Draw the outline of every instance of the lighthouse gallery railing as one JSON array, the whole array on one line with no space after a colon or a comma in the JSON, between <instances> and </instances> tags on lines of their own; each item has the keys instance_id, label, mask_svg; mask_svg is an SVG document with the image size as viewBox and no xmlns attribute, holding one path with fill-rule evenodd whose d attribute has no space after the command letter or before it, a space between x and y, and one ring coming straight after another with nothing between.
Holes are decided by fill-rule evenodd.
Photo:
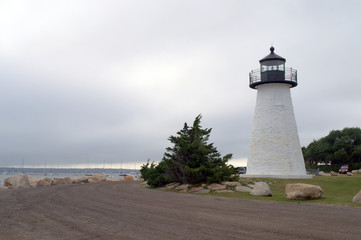
<instances>
[{"instance_id":1,"label":"lighthouse gallery railing","mask_svg":"<svg viewBox=\"0 0 361 240\"><path fill-rule=\"evenodd\" d=\"M285 68L285 77L284 81L287 82L292 82L297 84L297 70L290 68ZM261 82L261 70L259 69L255 69L257 70L252 70L249 74L250 81L250 85L252 85L256 83Z\"/></svg>"}]
</instances>

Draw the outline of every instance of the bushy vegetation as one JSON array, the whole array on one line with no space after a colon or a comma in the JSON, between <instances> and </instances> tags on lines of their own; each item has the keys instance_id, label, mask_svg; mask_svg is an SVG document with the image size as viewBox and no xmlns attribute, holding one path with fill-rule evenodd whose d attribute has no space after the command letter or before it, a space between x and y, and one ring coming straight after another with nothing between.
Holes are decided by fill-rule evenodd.
<instances>
[{"instance_id":1,"label":"bushy vegetation","mask_svg":"<svg viewBox=\"0 0 361 240\"><path fill-rule=\"evenodd\" d=\"M305 160L307 165L312 166L317 166L318 163L327 163L331 162L333 164L329 166L320 167L322 168L332 170L336 170L339 166L343 164L347 164L356 169L361 168L361 129L356 127L357 128L345 128L342 130L333 130L326 136L318 140L315 140L309 144L306 148L303 148L303 152Z\"/></svg>"},{"instance_id":2,"label":"bushy vegetation","mask_svg":"<svg viewBox=\"0 0 361 240\"><path fill-rule=\"evenodd\" d=\"M173 145L173 147L167 147L162 160L157 166L153 161L150 165L149 162L141 167L141 172L142 176L150 186L157 187L170 182L175 182L195 184L200 183L212 183L230 180L232 173L235 171L233 165L227 165L228 160L232 157L232 154L228 154L222 157L218 151L213 145L213 143L208 143L209 137L212 129L202 129L200 125L201 119L201 115L198 115L195 120L192 127L189 127L185 122L183 129L177 132L177 136L170 136L169 140Z\"/></svg>"}]
</instances>

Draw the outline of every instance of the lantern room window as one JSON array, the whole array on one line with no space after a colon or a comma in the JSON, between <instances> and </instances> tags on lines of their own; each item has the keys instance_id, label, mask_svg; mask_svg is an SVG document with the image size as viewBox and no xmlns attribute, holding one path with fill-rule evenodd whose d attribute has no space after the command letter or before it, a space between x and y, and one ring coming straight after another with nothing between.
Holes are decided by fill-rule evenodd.
<instances>
[{"instance_id":1,"label":"lantern room window","mask_svg":"<svg viewBox=\"0 0 361 240\"><path fill-rule=\"evenodd\" d=\"M285 67L284 69L284 64L280 64L282 65L273 65L269 66L263 65L261 66L261 70L262 72L271 71L284 71Z\"/></svg>"}]
</instances>

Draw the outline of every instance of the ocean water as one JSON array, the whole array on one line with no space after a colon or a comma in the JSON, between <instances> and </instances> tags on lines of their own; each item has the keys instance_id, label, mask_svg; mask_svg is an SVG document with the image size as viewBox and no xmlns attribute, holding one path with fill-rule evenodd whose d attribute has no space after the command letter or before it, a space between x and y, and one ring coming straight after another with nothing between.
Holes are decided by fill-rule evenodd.
<instances>
[{"instance_id":1,"label":"ocean water","mask_svg":"<svg viewBox=\"0 0 361 240\"><path fill-rule=\"evenodd\" d=\"M76 172L53 172L55 173L48 172L44 173L36 172L9 172L3 171L5 172L0 172L0 186L4 186L4 180L5 178L13 176L17 174L25 174L32 177L37 178L41 178L46 177L51 179L56 178L61 178L68 177L73 178L86 176L87 172L80 172L82 171ZM134 175L135 179L139 177L139 171L124 170L124 172L113 172L107 173L106 171L102 172L96 171L91 174L93 174L102 173L107 175L106 179L124 179L124 174Z\"/></svg>"}]
</instances>

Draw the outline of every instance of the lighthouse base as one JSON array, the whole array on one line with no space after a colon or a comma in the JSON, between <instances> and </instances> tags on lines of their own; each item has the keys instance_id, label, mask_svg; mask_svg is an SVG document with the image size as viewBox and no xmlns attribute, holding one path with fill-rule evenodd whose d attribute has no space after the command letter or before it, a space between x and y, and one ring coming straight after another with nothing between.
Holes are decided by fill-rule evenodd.
<instances>
[{"instance_id":1,"label":"lighthouse base","mask_svg":"<svg viewBox=\"0 0 361 240\"><path fill-rule=\"evenodd\" d=\"M240 176L240 177L251 178L272 178L289 179L310 179L314 176L310 175L278 175L252 175L245 174Z\"/></svg>"}]
</instances>

